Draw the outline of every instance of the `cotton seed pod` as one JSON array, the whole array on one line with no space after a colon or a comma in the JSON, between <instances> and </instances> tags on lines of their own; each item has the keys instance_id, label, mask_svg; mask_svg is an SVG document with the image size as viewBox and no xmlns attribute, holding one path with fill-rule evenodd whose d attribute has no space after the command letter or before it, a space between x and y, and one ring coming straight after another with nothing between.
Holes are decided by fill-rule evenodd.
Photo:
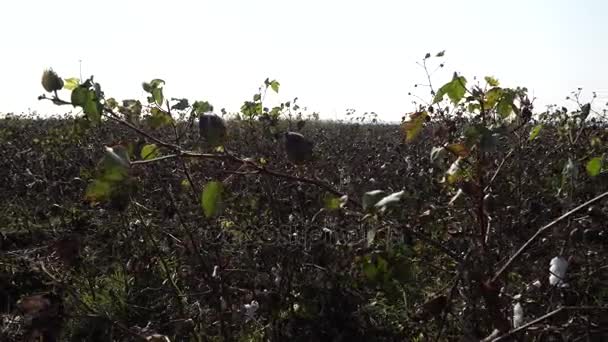
<instances>
[{"instance_id":1,"label":"cotton seed pod","mask_svg":"<svg viewBox=\"0 0 608 342\"><path fill-rule=\"evenodd\" d=\"M302 164L311 159L312 159L313 149L313 142L305 138L302 134L294 132L285 132L285 147L287 154L288 159L295 164Z\"/></svg>"},{"instance_id":2,"label":"cotton seed pod","mask_svg":"<svg viewBox=\"0 0 608 342\"><path fill-rule=\"evenodd\" d=\"M208 143L213 147L222 145L225 141L227 134L227 129L223 119L215 114L210 113L208 114L204 114L200 116L199 124L200 134L206 141Z\"/></svg>"},{"instance_id":3,"label":"cotton seed pod","mask_svg":"<svg viewBox=\"0 0 608 342\"><path fill-rule=\"evenodd\" d=\"M153 334L147 337L146 336L146 341L153 342L170 342L170 338L165 335L157 334Z\"/></svg>"},{"instance_id":4,"label":"cotton seed pod","mask_svg":"<svg viewBox=\"0 0 608 342\"><path fill-rule=\"evenodd\" d=\"M563 257L558 256L553 258L550 262L550 274L549 281L550 285L554 286L563 284L563 280L565 277L569 262Z\"/></svg>"},{"instance_id":5,"label":"cotton seed pod","mask_svg":"<svg viewBox=\"0 0 608 342\"><path fill-rule=\"evenodd\" d=\"M51 92L59 90L63 88L64 84L63 80L51 69L50 69L43 71L42 81L42 85L44 89L48 92Z\"/></svg>"},{"instance_id":6,"label":"cotton seed pod","mask_svg":"<svg viewBox=\"0 0 608 342\"><path fill-rule=\"evenodd\" d=\"M513 328L517 328L523 325L524 321L524 310L522 306L518 301L513 307Z\"/></svg>"}]
</instances>

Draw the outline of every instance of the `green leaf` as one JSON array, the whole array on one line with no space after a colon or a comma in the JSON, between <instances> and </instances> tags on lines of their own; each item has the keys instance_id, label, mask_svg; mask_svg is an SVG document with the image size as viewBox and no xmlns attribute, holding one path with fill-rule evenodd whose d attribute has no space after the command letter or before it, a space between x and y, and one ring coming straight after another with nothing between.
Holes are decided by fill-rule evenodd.
<instances>
[{"instance_id":1,"label":"green leaf","mask_svg":"<svg viewBox=\"0 0 608 342\"><path fill-rule=\"evenodd\" d=\"M101 118L102 106L96 94L96 90L92 90L86 85L80 85L73 90L71 94L71 101L74 106L79 106L82 108L88 119L94 122L100 122Z\"/></svg>"},{"instance_id":2,"label":"green leaf","mask_svg":"<svg viewBox=\"0 0 608 342\"><path fill-rule=\"evenodd\" d=\"M148 83L143 81L142 85L142 89L153 96L147 98L149 102L154 102L159 106L163 105L164 97L162 89L165 83L163 79L155 79Z\"/></svg>"},{"instance_id":3,"label":"green leaf","mask_svg":"<svg viewBox=\"0 0 608 342\"><path fill-rule=\"evenodd\" d=\"M156 88L154 89L153 89L152 93L154 100L155 101L157 105L162 106L164 99L162 88Z\"/></svg>"},{"instance_id":4,"label":"green leaf","mask_svg":"<svg viewBox=\"0 0 608 342\"><path fill-rule=\"evenodd\" d=\"M489 85L493 87L498 87L499 85L499 81L495 78L491 76L485 76L484 78L485 80L488 84Z\"/></svg>"},{"instance_id":5,"label":"green leaf","mask_svg":"<svg viewBox=\"0 0 608 342\"><path fill-rule=\"evenodd\" d=\"M589 176L594 177L600 174L601 170L602 170L603 158L601 157L595 157L593 158L587 162L586 166L586 170Z\"/></svg>"},{"instance_id":6,"label":"green leaf","mask_svg":"<svg viewBox=\"0 0 608 342\"><path fill-rule=\"evenodd\" d=\"M109 98L105 100L105 104L111 109L113 110L118 107L118 102L113 98Z\"/></svg>"},{"instance_id":7,"label":"green leaf","mask_svg":"<svg viewBox=\"0 0 608 342\"><path fill-rule=\"evenodd\" d=\"M489 129L482 125L478 124L476 125L471 125L467 126L464 130L463 135L465 139L465 144L470 148L479 142L484 134L488 134Z\"/></svg>"},{"instance_id":8,"label":"green leaf","mask_svg":"<svg viewBox=\"0 0 608 342\"><path fill-rule=\"evenodd\" d=\"M281 107L276 106L272 108L269 114L271 117L275 119L279 117L281 113ZM299 124L301 121L298 122L298 123ZM300 129L302 128L297 128Z\"/></svg>"},{"instance_id":9,"label":"green leaf","mask_svg":"<svg viewBox=\"0 0 608 342\"><path fill-rule=\"evenodd\" d=\"M180 186L184 188L185 189L189 189L190 187L190 181L186 178L184 179L182 179L180 183Z\"/></svg>"},{"instance_id":10,"label":"green leaf","mask_svg":"<svg viewBox=\"0 0 608 342\"><path fill-rule=\"evenodd\" d=\"M131 196L136 192L136 187L134 182L130 179L126 179L126 180L119 183L113 185L109 200L110 207L117 210L124 211L128 206L131 200Z\"/></svg>"},{"instance_id":11,"label":"green leaf","mask_svg":"<svg viewBox=\"0 0 608 342\"><path fill-rule=\"evenodd\" d=\"M368 261L363 265L363 272L365 275L368 281L374 281L378 275L378 271L376 267L372 262Z\"/></svg>"},{"instance_id":12,"label":"green leaf","mask_svg":"<svg viewBox=\"0 0 608 342\"><path fill-rule=\"evenodd\" d=\"M151 127L154 129L171 124L173 121L173 119L169 114L158 108L152 108L151 110L151 114L148 119Z\"/></svg>"},{"instance_id":13,"label":"green leaf","mask_svg":"<svg viewBox=\"0 0 608 342\"><path fill-rule=\"evenodd\" d=\"M530 132L529 137L529 141L534 141L532 140L536 139L543 127L543 125L541 124L537 124L539 125L534 126Z\"/></svg>"},{"instance_id":14,"label":"green leaf","mask_svg":"<svg viewBox=\"0 0 608 342\"><path fill-rule=\"evenodd\" d=\"M142 85L143 90L146 92L150 93L152 90L152 88L150 84L151 83L143 82Z\"/></svg>"},{"instance_id":15,"label":"green leaf","mask_svg":"<svg viewBox=\"0 0 608 342\"><path fill-rule=\"evenodd\" d=\"M102 106L98 100L92 95L86 103L84 107L83 108L84 113L86 114L89 119L95 122L100 122L101 118Z\"/></svg>"},{"instance_id":16,"label":"green leaf","mask_svg":"<svg viewBox=\"0 0 608 342\"><path fill-rule=\"evenodd\" d=\"M143 90L149 93L152 93L153 90L157 88L161 88L165 84L164 80L160 79L155 79L149 82L143 82L142 85Z\"/></svg>"},{"instance_id":17,"label":"green leaf","mask_svg":"<svg viewBox=\"0 0 608 342\"><path fill-rule=\"evenodd\" d=\"M484 107L485 110L489 110L493 108L496 104L502 97L503 95L503 91L501 88L495 87L486 92Z\"/></svg>"},{"instance_id":18,"label":"green leaf","mask_svg":"<svg viewBox=\"0 0 608 342\"><path fill-rule=\"evenodd\" d=\"M462 157L467 157L470 153L469 149L463 144L461 143L455 143L449 145L445 147L445 149L457 156Z\"/></svg>"},{"instance_id":19,"label":"green leaf","mask_svg":"<svg viewBox=\"0 0 608 342\"><path fill-rule=\"evenodd\" d=\"M184 110L188 108L189 107L189 103L188 99L184 98L180 99L171 99L173 100L177 100L178 102L172 106L171 107L172 110Z\"/></svg>"},{"instance_id":20,"label":"green leaf","mask_svg":"<svg viewBox=\"0 0 608 342\"><path fill-rule=\"evenodd\" d=\"M331 194L327 194L324 198L324 208L329 211L334 211L343 208L346 203L348 198L346 195L341 197L337 197L337 196Z\"/></svg>"},{"instance_id":21,"label":"green leaf","mask_svg":"<svg viewBox=\"0 0 608 342\"><path fill-rule=\"evenodd\" d=\"M497 106L497 112L500 116L500 117L504 119L506 118L512 113L514 104L515 97L515 93L511 90L509 89L505 89L501 98Z\"/></svg>"},{"instance_id":22,"label":"green leaf","mask_svg":"<svg viewBox=\"0 0 608 342\"><path fill-rule=\"evenodd\" d=\"M150 86L153 88L160 88L164 86L165 82L164 80L160 79L154 79L150 82Z\"/></svg>"},{"instance_id":23,"label":"green leaf","mask_svg":"<svg viewBox=\"0 0 608 342\"><path fill-rule=\"evenodd\" d=\"M280 83L278 81L274 80L270 82L270 86L272 90L276 93L280 92L279 91Z\"/></svg>"},{"instance_id":24,"label":"green leaf","mask_svg":"<svg viewBox=\"0 0 608 342\"><path fill-rule=\"evenodd\" d=\"M72 91L71 96L71 101L74 107L79 106L83 107L88 98L88 92L89 92L88 88L81 86L79 86Z\"/></svg>"},{"instance_id":25,"label":"green leaf","mask_svg":"<svg viewBox=\"0 0 608 342\"><path fill-rule=\"evenodd\" d=\"M195 114L202 114L210 112L212 112L214 108L209 102L205 101L195 101L193 105L192 106Z\"/></svg>"},{"instance_id":26,"label":"green leaf","mask_svg":"<svg viewBox=\"0 0 608 342\"><path fill-rule=\"evenodd\" d=\"M443 57L445 54L445 50L443 50L439 52L434 56L437 57Z\"/></svg>"},{"instance_id":27,"label":"green leaf","mask_svg":"<svg viewBox=\"0 0 608 342\"><path fill-rule=\"evenodd\" d=\"M64 79L64 89L70 90L74 90L75 89L79 86L80 82L78 78L67 78L69 79Z\"/></svg>"},{"instance_id":28,"label":"green leaf","mask_svg":"<svg viewBox=\"0 0 608 342\"><path fill-rule=\"evenodd\" d=\"M125 116L125 119L130 122L135 123L138 121L141 115L142 107L142 103L138 100L129 99L127 100L123 100L123 105L118 107L118 111Z\"/></svg>"},{"instance_id":29,"label":"green leaf","mask_svg":"<svg viewBox=\"0 0 608 342\"><path fill-rule=\"evenodd\" d=\"M324 206L326 210L331 211L337 210L340 208L341 202L339 197L331 195L324 197Z\"/></svg>"},{"instance_id":30,"label":"green leaf","mask_svg":"<svg viewBox=\"0 0 608 342\"><path fill-rule=\"evenodd\" d=\"M241 108L241 111L244 116L249 119L252 119L263 113L263 108L262 103L258 102L245 101Z\"/></svg>"},{"instance_id":31,"label":"green leaf","mask_svg":"<svg viewBox=\"0 0 608 342\"><path fill-rule=\"evenodd\" d=\"M406 142L410 142L414 140L416 136L420 133L425 122L429 114L425 111L422 112L415 112L410 115L409 121L402 123L401 128L404 133L406 138Z\"/></svg>"},{"instance_id":32,"label":"green leaf","mask_svg":"<svg viewBox=\"0 0 608 342\"><path fill-rule=\"evenodd\" d=\"M102 175L97 179L112 183L119 182L123 180L128 176L127 169L119 165L111 165L107 165L102 167Z\"/></svg>"},{"instance_id":33,"label":"green leaf","mask_svg":"<svg viewBox=\"0 0 608 342\"><path fill-rule=\"evenodd\" d=\"M92 183L88 185L85 194L85 198L86 200L94 203L103 201L109 198L111 193L112 189L111 183L101 180L96 179Z\"/></svg>"},{"instance_id":34,"label":"green leaf","mask_svg":"<svg viewBox=\"0 0 608 342\"><path fill-rule=\"evenodd\" d=\"M458 76L457 73L454 73L453 79L449 82L443 85L437 92L433 100L433 104L437 103L443 100L445 94L447 94L450 99L454 104L458 104L463 97L466 91L466 78L462 76Z\"/></svg>"},{"instance_id":35,"label":"green leaf","mask_svg":"<svg viewBox=\"0 0 608 342\"><path fill-rule=\"evenodd\" d=\"M223 183L216 181L211 181L205 185L202 193L201 200L201 204L204 214L208 218L213 217L219 214L222 199L223 187Z\"/></svg>"},{"instance_id":36,"label":"green leaf","mask_svg":"<svg viewBox=\"0 0 608 342\"><path fill-rule=\"evenodd\" d=\"M153 159L159 156L160 154L159 148L158 148L156 144L148 144L144 146L143 146L140 154L142 159L146 160Z\"/></svg>"},{"instance_id":37,"label":"green leaf","mask_svg":"<svg viewBox=\"0 0 608 342\"><path fill-rule=\"evenodd\" d=\"M490 151L495 150L498 145L498 139L500 134L504 134L504 130L501 127L491 130L484 126L480 124L472 125L466 127L463 134L465 140L464 143L470 150L473 146L479 143L479 147L484 151Z\"/></svg>"},{"instance_id":38,"label":"green leaf","mask_svg":"<svg viewBox=\"0 0 608 342\"><path fill-rule=\"evenodd\" d=\"M467 108L468 112L472 113L479 112L481 108L479 104L477 103L470 102Z\"/></svg>"},{"instance_id":39,"label":"green leaf","mask_svg":"<svg viewBox=\"0 0 608 342\"><path fill-rule=\"evenodd\" d=\"M123 210L128 206L131 196L136 190L136 185L132 178L129 177L129 169L130 165L129 158L129 151L127 147L122 145L118 145L113 147L105 147L104 156L97 167L97 175L95 179L87 188L85 195L85 199L93 203L105 201L109 201L111 208Z\"/></svg>"},{"instance_id":40,"label":"green leaf","mask_svg":"<svg viewBox=\"0 0 608 342\"><path fill-rule=\"evenodd\" d=\"M591 104L589 102L581 107L580 120L582 121L586 120L586 119L590 113L591 108Z\"/></svg>"}]
</instances>

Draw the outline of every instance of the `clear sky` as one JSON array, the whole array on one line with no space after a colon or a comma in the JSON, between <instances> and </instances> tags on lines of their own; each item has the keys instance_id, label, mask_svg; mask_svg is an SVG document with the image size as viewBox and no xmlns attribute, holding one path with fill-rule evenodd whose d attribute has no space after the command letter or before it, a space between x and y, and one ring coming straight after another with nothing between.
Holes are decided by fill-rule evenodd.
<instances>
[{"instance_id":1,"label":"clear sky","mask_svg":"<svg viewBox=\"0 0 608 342\"><path fill-rule=\"evenodd\" d=\"M457 70L468 77L494 75L506 86L526 85L538 99L538 104L565 103L564 96L577 87L598 92L599 102L608 102L608 0L519 0L501 1L479 0L374 1L312 0L300 1L282 0L151 1L115 0L97 1L75 0L33 1L2 1L0 8L0 112L25 112L56 113L69 108L40 103L36 98L44 92L39 82L43 69L51 67L63 77L78 77L80 59L84 77L94 74L108 95L118 99L133 98L145 99L140 82L162 77L167 82L165 95L207 101L220 108L237 111L243 101L249 99L266 77L280 81L281 89L278 99L285 100L298 96L302 104L328 118L341 118L348 107L360 112L375 111L385 120L396 120L413 109L408 92L414 90L413 85L426 80L416 63L427 52L446 50L446 68L437 77L438 85Z\"/></svg>"}]
</instances>

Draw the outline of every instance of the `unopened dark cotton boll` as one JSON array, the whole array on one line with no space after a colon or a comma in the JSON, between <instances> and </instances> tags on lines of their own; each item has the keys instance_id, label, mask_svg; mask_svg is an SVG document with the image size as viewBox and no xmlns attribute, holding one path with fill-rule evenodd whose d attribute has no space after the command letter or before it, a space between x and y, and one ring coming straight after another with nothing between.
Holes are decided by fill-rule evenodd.
<instances>
[{"instance_id":1,"label":"unopened dark cotton boll","mask_svg":"<svg viewBox=\"0 0 608 342\"><path fill-rule=\"evenodd\" d=\"M296 164L301 164L311 159L313 150L313 142L305 138L302 134L294 132L285 132L285 146L287 154L288 159L292 162Z\"/></svg>"},{"instance_id":2,"label":"unopened dark cotton boll","mask_svg":"<svg viewBox=\"0 0 608 342\"><path fill-rule=\"evenodd\" d=\"M51 69L43 71L43 75L42 78L42 82L41 82L43 87L47 92L51 92L60 90L63 88L64 84L63 80Z\"/></svg>"},{"instance_id":3,"label":"unopened dark cotton boll","mask_svg":"<svg viewBox=\"0 0 608 342\"><path fill-rule=\"evenodd\" d=\"M200 116L199 124L200 134L206 142L212 146L217 146L222 145L225 141L227 133L226 126L222 118L215 114L204 114Z\"/></svg>"}]
</instances>

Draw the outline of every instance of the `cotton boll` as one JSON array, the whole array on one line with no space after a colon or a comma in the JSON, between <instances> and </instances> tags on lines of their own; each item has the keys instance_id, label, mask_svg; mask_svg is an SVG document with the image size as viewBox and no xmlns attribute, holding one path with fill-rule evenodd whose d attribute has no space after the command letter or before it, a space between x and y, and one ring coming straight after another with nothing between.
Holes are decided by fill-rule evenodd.
<instances>
[{"instance_id":1,"label":"cotton boll","mask_svg":"<svg viewBox=\"0 0 608 342\"><path fill-rule=\"evenodd\" d=\"M549 283L553 286L562 284L565 277L568 265L568 261L562 257L554 257L550 263L550 272Z\"/></svg>"},{"instance_id":2,"label":"cotton boll","mask_svg":"<svg viewBox=\"0 0 608 342\"><path fill-rule=\"evenodd\" d=\"M302 134L295 132L285 132L285 146L288 158L292 163L297 164L302 164L311 159L313 154L313 142L305 138Z\"/></svg>"},{"instance_id":3,"label":"cotton boll","mask_svg":"<svg viewBox=\"0 0 608 342\"><path fill-rule=\"evenodd\" d=\"M524 319L524 312L523 307L518 301L513 307L513 327L515 328L519 327L523 325Z\"/></svg>"},{"instance_id":4,"label":"cotton boll","mask_svg":"<svg viewBox=\"0 0 608 342\"><path fill-rule=\"evenodd\" d=\"M273 276L274 276L273 280L275 285L278 286L280 286L282 278L281 277L280 270L276 267L272 267L271 270Z\"/></svg>"},{"instance_id":5,"label":"cotton boll","mask_svg":"<svg viewBox=\"0 0 608 342\"><path fill-rule=\"evenodd\" d=\"M170 342L170 339L165 335L158 334L154 334L149 336L146 338L146 341L153 342Z\"/></svg>"},{"instance_id":6,"label":"cotton boll","mask_svg":"<svg viewBox=\"0 0 608 342\"><path fill-rule=\"evenodd\" d=\"M245 313L247 320L251 320L255 318L256 313L259 308L259 304L256 300L252 300L250 304L246 304L244 305Z\"/></svg>"},{"instance_id":7,"label":"cotton boll","mask_svg":"<svg viewBox=\"0 0 608 342\"><path fill-rule=\"evenodd\" d=\"M63 80L51 69L50 69L43 71L42 83L43 87L47 92L51 92L60 90L63 88L64 84Z\"/></svg>"},{"instance_id":8,"label":"cotton boll","mask_svg":"<svg viewBox=\"0 0 608 342\"><path fill-rule=\"evenodd\" d=\"M217 115L212 113L200 115L199 124L199 129L201 137L205 139L207 143L214 147L221 145L225 142L227 134L227 129L225 123L223 119Z\"/></svg>"}]
</instances>

